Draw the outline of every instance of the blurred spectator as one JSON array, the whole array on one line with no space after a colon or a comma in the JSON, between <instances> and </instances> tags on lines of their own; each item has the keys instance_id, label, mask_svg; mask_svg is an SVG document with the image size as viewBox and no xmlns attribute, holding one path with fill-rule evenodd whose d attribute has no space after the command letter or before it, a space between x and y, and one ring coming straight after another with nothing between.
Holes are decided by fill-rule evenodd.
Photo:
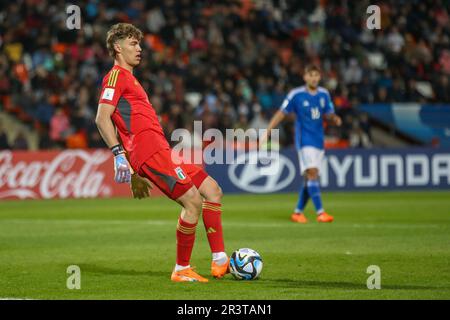
<instances>
[{"instance_id":1,"label":"blurred spectator","mask_svg":"<svg viewBox=\"0 0 450 320\"><path fill-rule=\"evenodd\" d=\"M350 141L350 147L355 148L370 148L372 144L371 143L369 136L363 130L359 125L358 122L354 122L353 128L350 134L349 143Z\"/></svg>"},{"instance_id":2,"label":"blurred spectator","mask_svg":"<svg viewBox=\"0 0 450 320\"><path fill-rule=\"evenodd\" d=\"M46 128L42 128L38 130L39 140L39 146L38 144L39 149L44 150L52 149L54 147L54 143L52 141L49 136L48 131Z\"/></svg>"},{"instance_id":3,"label":"blurred spectator","mask_svg":"<svg viewBox=\"0 0 450 320\"><path fill-rule=\"evenodd\" d=\"M342 138L346 140L349 140L350 138L350 132L352 131L353 127L354 117L350 114L349 113L343 116L342 131Z\"/></svg>"},{"instance_id":4,"label":"blurred spectator","mask_svg":"<svg viewBox=\"0 0 450 320\"><path fill-rule=\"evenodd\" d=\"M407 98L404 85L404 81L400 78L395 78L393 84L391 91L391 95L392 99L393 102L397 102L406 101Z\"/></svg>"},{"instance_id":5,"label":"blurred spectator","mask_svg":"<svg viewBox=\"0 0 450 320\"><path fill-rule=\"evenodd\" d=\"M450 103L450 91L449 76L443 74L439 77L439 81L434 89L436 97L436 101L438 102L445 103Z\"/></svg>"},{"instance_id":6,"label":"blurred spectator","mask_svg":"<svg viewBox=\"0 0 450 320\"><path fill-rule=\"evenodd\" d=\"M362 71L360 67L356 58L351 58L349 64L345 69L345 70L343 74L345 83L348 84L360 83L362 78Z\"/></svg>"},{"instance_id":7,"label":"blurred spectator","mask_svg":"<svg viewBox=\"0 0 450 320\"><path fill-rule=\"evenodd\" d=\"M51 98L49 94L48 93L46 97L41 99L41 101L37 104L35 116L41 123L46 125L50 123L50 119L51 120L53 115L54 109L51 103Z\"/></svg>"},{"instance_id":8,"label":"blurred spectator","mask_svg":"<svg viewBox=\"0 0 450 320\"><path fill-rule=\"evenodd\" d=\"M372 143L371 125L370 124L369 118L367 113L361 113L359 116L359 125L361 129L367 137L370 143L371 141Z\"/></svg>"},{"instance_id":9,"label":"blurred spectator","mask_svg":"<svg viewBox=\"0 0 450 320\"><path fill-rule=\"evenodd\" d=\"M8 141L8 137L6 133L3 128L1 121L0 123L0 150L9 149L10 149L9 143Z\"/></svg>"},{"instance_id":10,"label":"blurred spectator","mask_svg":"<svg viewBox=\"0 0 450 320\"><path fill-rule=\"evenodd\" d=\"M260 106L257 104L254 108L253 112L254 114L253 118L249 124L249 127L258 130L263 129L267 129L269 122L265 116Z\"/></svg>"},{"instance_id":11,"label":"blurred spectator","mask_svg":"<svg viewBox=\"0 0 450 320\"><path fill-rule=\"evenodd\" d=\"M244 131L248 129L249 128L248 121L247 117L243 114L241 114L238 119L238 122L235 124L234 129L243 129Z\"/></svg>"},{"instance_id":12,"label":"blurred spectator","mask_svg":"<svg viewBox=\"0 0 450 320\"><path fill-rule=\"evenodd\" d=\"M79 130L67 136L66 141L66 147L72 149L83 149L88 147L88 144L86 135L84 131L85 130Z\"/></svg>"},{"instance_id":13,"label":"blurred spectator","mask_svg":"<svg viewBox=\"0 0 450 320\"><path fill-rule=\"evenodd\" d=\"M107 147L104 142L102 138L97 130L93 131L92 131L88 140L88 147L91 148L103 148Z\"/></svg>"},{"instance_id":14,"label":"blurred spectator","mask_svg":"<svg viewBox=\"0 0 450 320\"><path fill-rule=\"evenodd\" d=\"M19 132L15 138L13 142L12 149L15 150L28 150L28 142L26 138L26 136L23 132Z\"/></svg>"},{"instance_id":15,"label":"blurred spectator","mask_svg":"<svg viewBox=\"0 0 450 320\"><path fill-rule=\"evenodd\" d=\"M165 18L161 11L161 9L157 6L155 6L147 12L147 19L146 21L148 30L152 33L158 33L161 29L161 28L165 26L166 22Z\"/></svg>"},{"instance_id":16,"label":"blurred spectator","mask_svg":"<svg viewBox=\"0 0 450 320\"><path fill-rule=\"evenodd\" d=\"M64 112L62 108L58 108L53 116L50 121L50 138L55 142L61 146L65 146L65 142L67 135L68 137L69 124L69 120L67 116Z\"/></svg>"},{"instance_id":17,"label":"blurred spectator","mask_svg":"<svg viewBox=\"0 0 450 320\"><path fill-rule=\"evenodd\" d=\"M379 87L377 92L375 102L382 103L387 103L391 102L391 99L388 90L384 87Z\"/></svg>"},{"instance_id":18,"label":"blurred spectator","mask_svg":"<svg viewBox=\"0 0 450 320\"><path fill-rule=\"evenodd\" d=\"M331 1L217 1L145 1L127 0L102 2L95 0L79 2L83 15L83 28L78 31L68 30L64 22L65 3L60 1L35 1L3 2L0 17L0 103L8 110L36 128L50 128L50 139L65 147L68 135L71 146L103 146L98 135L84 129L94 122L101 80L112 64L104 44L106 32L111 25L118 22L132 22L143 30L145 36L142 43L144 58L136 74L160 117L167 137L176 128L186 128L194 120L203 120L204 130L212 127L221 129L262 125L281 103L289 90L302 84L302 69L307 62L318 63L324 71L323 83L330 91L339 112L354 113L359 103L388 102L449 102L450 48L449 8L446 0L405 2L401 5L395 0L383 0L382 31L368 30L365 25L367 2ZM418 83L429 83L435 94L423 95L417 91ZM293 143L289 136L293 126L287 122L281 133L287 143ZM340 131L343 136L349 136L353 128L347 126ZM51 147L46 136L41 134L42 146ZM191 106L184 97L199 97ZM254 112L256 104L261 107L262 113ZM329 135L337 134L334 129Z\"/></svg>"},{"instance_id":19,"label":"blurred spectator","mask_svg":"<svg viewBox=\"0 0 450 320\"><path fill-rule=\"evenodd\" d=\"M400 32L399 32L398 28L394 26L390 31L387 36L386 39L386 45L388 49L389 50L395 54L399 54L403 48L405 42L404 38Z\"/></svg>"}]
</instances>

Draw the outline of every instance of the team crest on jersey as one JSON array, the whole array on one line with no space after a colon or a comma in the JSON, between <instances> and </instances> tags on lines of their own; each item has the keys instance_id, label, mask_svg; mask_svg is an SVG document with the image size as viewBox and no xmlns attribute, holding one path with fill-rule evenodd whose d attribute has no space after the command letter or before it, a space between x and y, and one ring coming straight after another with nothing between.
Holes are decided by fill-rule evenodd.
<instances>
[{"instance_id":1,"label":"team crest on jersey","mask_svg":"<svg viewBox=\"0 0 450 320\"><path fill-rule=\"evenodd\" d=\"M308 107L309 106L309 102L308 101L304 101L303 104L304 107Z\"/></svg>"},{"instance_id":2,"label":"team crest on jersey","mask_svg":"<svg viewBox=\"0 0 450 320\"><path fill-rule=\"evenodd\" d=\"M185 173L183 172L182 168L178 167L176 169L175 167L175 172L180 180L184 180L186 177Z\"/></svg>"},{"instance_id":3,"label":"team crest on jersey","mask_svg":"<svg viewBox=\"0 0 450 320\"><path fill-rule=\"evenodd\" d=\"M324 108L325 106L325 99L324 98L320 98L320 104L321 108Z\"/></svg>"}]
</instances>

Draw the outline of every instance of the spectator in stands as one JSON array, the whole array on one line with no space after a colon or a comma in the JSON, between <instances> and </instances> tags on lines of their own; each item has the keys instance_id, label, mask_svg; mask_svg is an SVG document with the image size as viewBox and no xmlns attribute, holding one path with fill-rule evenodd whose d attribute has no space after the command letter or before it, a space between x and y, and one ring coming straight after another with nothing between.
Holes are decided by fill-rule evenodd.
<instances>
[{"instance_id":1,"label":"spectator in stands","mask_svg":"<svg viewBox=\"0 0 450 320\"><path fill-rule=\"evenodd\" d=\"M42 124L47 125L49 124L52 118L54 112L54 108L52 104L51 103L51 98L50 94L47 93L45 97L43 97L39 103L37 105L35 115L36 119L39 120Z\"/></svg>"},{"instance_id":2,"label":"spectator in stands","mask_svg":"<svg viewBox=\"0 0 450 320\"><path fill-rule=\"evenodd\" d=\"M240 114L238 118L238 122L235 124L234 129L243 129L244 131L248 129L249 128L248 119L244 114Z\"/></svg>"},{"instance_id":3,"label":"spectator in stands","mask_svg":"<svg viewBox=\"0 0 450 320\"><path fill-rule=\"evenodd\" d=\"M261 129L265 129L269 126L269 122L263 112L261 106L257 105L255 105L253 111L254 115L253 118L249 124L249 127L257 130Z\"/></svg>"},{"instance_id":4,"label":"spectator in stands","mask_svg":"<svg viewBox=\"0 0 450 320\"><path fill-rule=\"evenodd\" d=\"M386 87L382 86L378 88L376 96L375 102L382 103L389 103L391 102L391 98L388 91Z\"/></svg>"},{"instance_id":5,"label":"spectator in stands","mask_svg":"<svg viewBox=\"0 0 450 320\"><path fill-rule=\"evenodd\" d=\"M370 143L372 143L372 139L371 126L368 114L364 112L359 114L359 125L362 130L367 137Z\"/></svg>"},{"instance_id":6,"label":"spectator in stands","mask_svg":"<svg viewBox=\"0 0 450 320\"><path fill-rule=\"evenodd\" d=\"M344 79L343 79L346 84L355 84L360 83L363 75L362 73L362 69L360 67L356 58L351 58L353 59L350 59L349 65L346 67L344 72L343 73Z\"/></svg>"},{"instance_id":7,"label":"spectator in stands","mask_svg":"<svg viewBox=\"0 0 450 320\"><path fill-rule=\"evenodd\" d=\"M8 137L6 133L3 128L1 121L0 124L0 150L10 149L10 146L8 141Z\"/></svg>"},{"instance_id":8,"label":"spectator in stands","mask_svg":"<svg viewBox=\"0 0 450 320\"><path fill-rule=\"evenodd\" d=\"M96 130L90 132L88 142L88 147L91 148L105 148L107 147L104 142L99 133L98 130Z\"/></svg>"},{"instance_id":9,"label":"spectator in stands","mask_svg":"<svg viewBox=\"0 0 450 320\"><path fill-rule=\"evenodd\" d=\"M396 26L394 26L390 31L387 36L386 39L386 46L388 50L395 54L400 54L402 50L405 43L404 37L403 37Z\"/></svg>"},{"instance_id":10,"label":"spectator in stands","mask_svg":"<svg viewBox=\"0 0 450 320\"><path fill-rule=\"evenodd\" d=\"M445 103L450 103L450 91L449 76L444 74L440 74L439 81L434 89L436 102Z\"/></svg>"},{"instance_id":11,"label":"spectator in stands","mask_svg":"<svg viewBox=\"0 0 450 320\"><path fill-rule=\"evenodd\" d=\"M355 120L352 131L350 132L350 136L349 140L350 144L350 147L355 148L370 148L372 145L369 137L362 129L359 125Z\"/></svg>"},{"instance_id":12,"label":"spectator in stands","mask_svg":"<svg viewBox=\"0 0 450 320\"><path fill-rule=\"evenodd\" d=\"M46 128L40 128L39 130L38 128L39 142L38 146L40 150L48 150L53 148L54 146L54 144L52 140L50 139L48 131Z\"/></svg>"},{"instance_id":13,"label":"spectator in stands","mask_svg":"<svg viewBox=\"0 0 450 320\"><path fill-rule=\"evenodd\" d=\"M391 90L391 94L392 102L399 102L406 101L406 93L405 89L404 82L401 78L395 78L393 82L393 85Z\"/></svg>"},{"instance_id":14,"label":"spectator in stands","mask_svg":"<svg viewBox=\"0 0 450 320\"><path fill-rule=\"evenodd\" d=\"M69 120L62 108L58 108L53 116L50 121L50 138L58 145L65 148L66 142L66 138L69 133Z\"/></svg>"},{"instance_id":15,"label":"spectator in stands","mask_svg":"<svg viewBox=\"0 0 450 320\"><path fill-rule=\"evenodd\" d=\"M195 118L204 121L204 129L226 125L230 127L248 125L253 116L252 107L257 103L263 108L265 117L273 113L289 90L302 84L300 72L306 62L316 62L324 70L324 82L333 97L341 95L356 110L359 103L386 102L449 102L448 77L450 73L450 50L449 8L444 0L406 2L400 6L396 0L383 0L382 31L373 31L366 28L364 11L368 1L351 3L347 1L284 1L266 0L263 5L257 1L238 0L230 1L135 1L129 0L102 2L95 0L88 0L78 3L84 15L82 31L67 30L63 17L55 16L54 12L65 13L64 1L40 1L38 6L32 1L4 2L0 22L0 102L13 113L19 109L33 118L36 128L48 126L53 118L57 124L50 125L50 136L61 145L65 145L65 133L68 125L62 114L52 115L62 106L75 131L79 130L77 113L80 108L85 122L93 122L98 94L99 77L110 68L108 54L104 47L105 32L113 23L127 20L140 27L146 34L142 43L144 58L137 75L146 91L151 92L150 99L161 118L167 137L176 127L184 127ZM197 93L202 102L194 113L183 99L187 93ZM435 92L434 96L424 97L415 89L418 82L428 82ZM190 118L177 116L172 119L172 105L176 105L182 115L192 114ZM95 135L84 132L88 145L96 145ZM447 78L433 76L437 71L442 72ZM286 130L292 129L286 122Z\"/></svg>"},{"instance_id":16,"label":"spectator in stands","mask_svg":"<svg viewBox=\"0 0 450 320\"><path fill-rule=\"evenodd\" d=\"M29 149L28 142L26 136L23 132L19 132L15 138L13 142L12 149L15 150L27 150Z\"/></svg>"}]
</instances>

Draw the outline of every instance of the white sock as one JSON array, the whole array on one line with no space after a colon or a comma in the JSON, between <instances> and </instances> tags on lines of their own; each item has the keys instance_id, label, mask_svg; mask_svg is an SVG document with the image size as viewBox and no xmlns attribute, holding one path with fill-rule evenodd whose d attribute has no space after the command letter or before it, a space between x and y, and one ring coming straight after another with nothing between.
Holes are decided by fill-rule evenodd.
<instances>
[{"instance_id":1,"label":"white sock","mask_svg":"<svg viewBox=\"0 0 450 320\"><path fill-rule=\"evenodd\" d=\"M179 271L190 268L190 265L186 266L181 266L177 264L175 266L175 271Z\"/></svg>"},{"instance_id":2,"label":"white sock","mask_svg":"<svg viewBox=\"0 0 450 320\"><path fill-rule=\"evenodd\" d=\"M219 265L222 265L226 263L228 258L226 253L224 252L217 252L212 254L212 258L215 263Z\"/></svg>"},{"instance_id":3,"label":"white sock","mask_svg":"<svg viewBox=\"0 0 450 320\"><path fill-rule=\"evenodd\" d=\"M323 213L324 212L326 211L322 208L323 209L319 209L317 212L317 215L319 215Z\"/></svg>"}]
</instances>

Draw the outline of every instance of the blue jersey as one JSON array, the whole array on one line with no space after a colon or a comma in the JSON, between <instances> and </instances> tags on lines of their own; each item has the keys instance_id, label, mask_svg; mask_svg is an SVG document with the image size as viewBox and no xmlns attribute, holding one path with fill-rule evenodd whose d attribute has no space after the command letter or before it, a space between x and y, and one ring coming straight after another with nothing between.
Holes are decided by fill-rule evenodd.
<instances>
[{"instance_id":1,"label":"blue jersey","mask_svg":"<svg viewBox=\"0 0 450 320\"><path fill-rule=\"evenodd\" d=\"M291 90L283 102L280 108L281 111L286 114L293 112L296 114L295 134L296 133L295 141L297 149L307 146L312 146L319 149L324 149L324 139L323 116L325 114L334 113L334 106L329 93L324 87L318 87L316 94L310 94L304 86Z\"/></svg>"}]
</instances>

